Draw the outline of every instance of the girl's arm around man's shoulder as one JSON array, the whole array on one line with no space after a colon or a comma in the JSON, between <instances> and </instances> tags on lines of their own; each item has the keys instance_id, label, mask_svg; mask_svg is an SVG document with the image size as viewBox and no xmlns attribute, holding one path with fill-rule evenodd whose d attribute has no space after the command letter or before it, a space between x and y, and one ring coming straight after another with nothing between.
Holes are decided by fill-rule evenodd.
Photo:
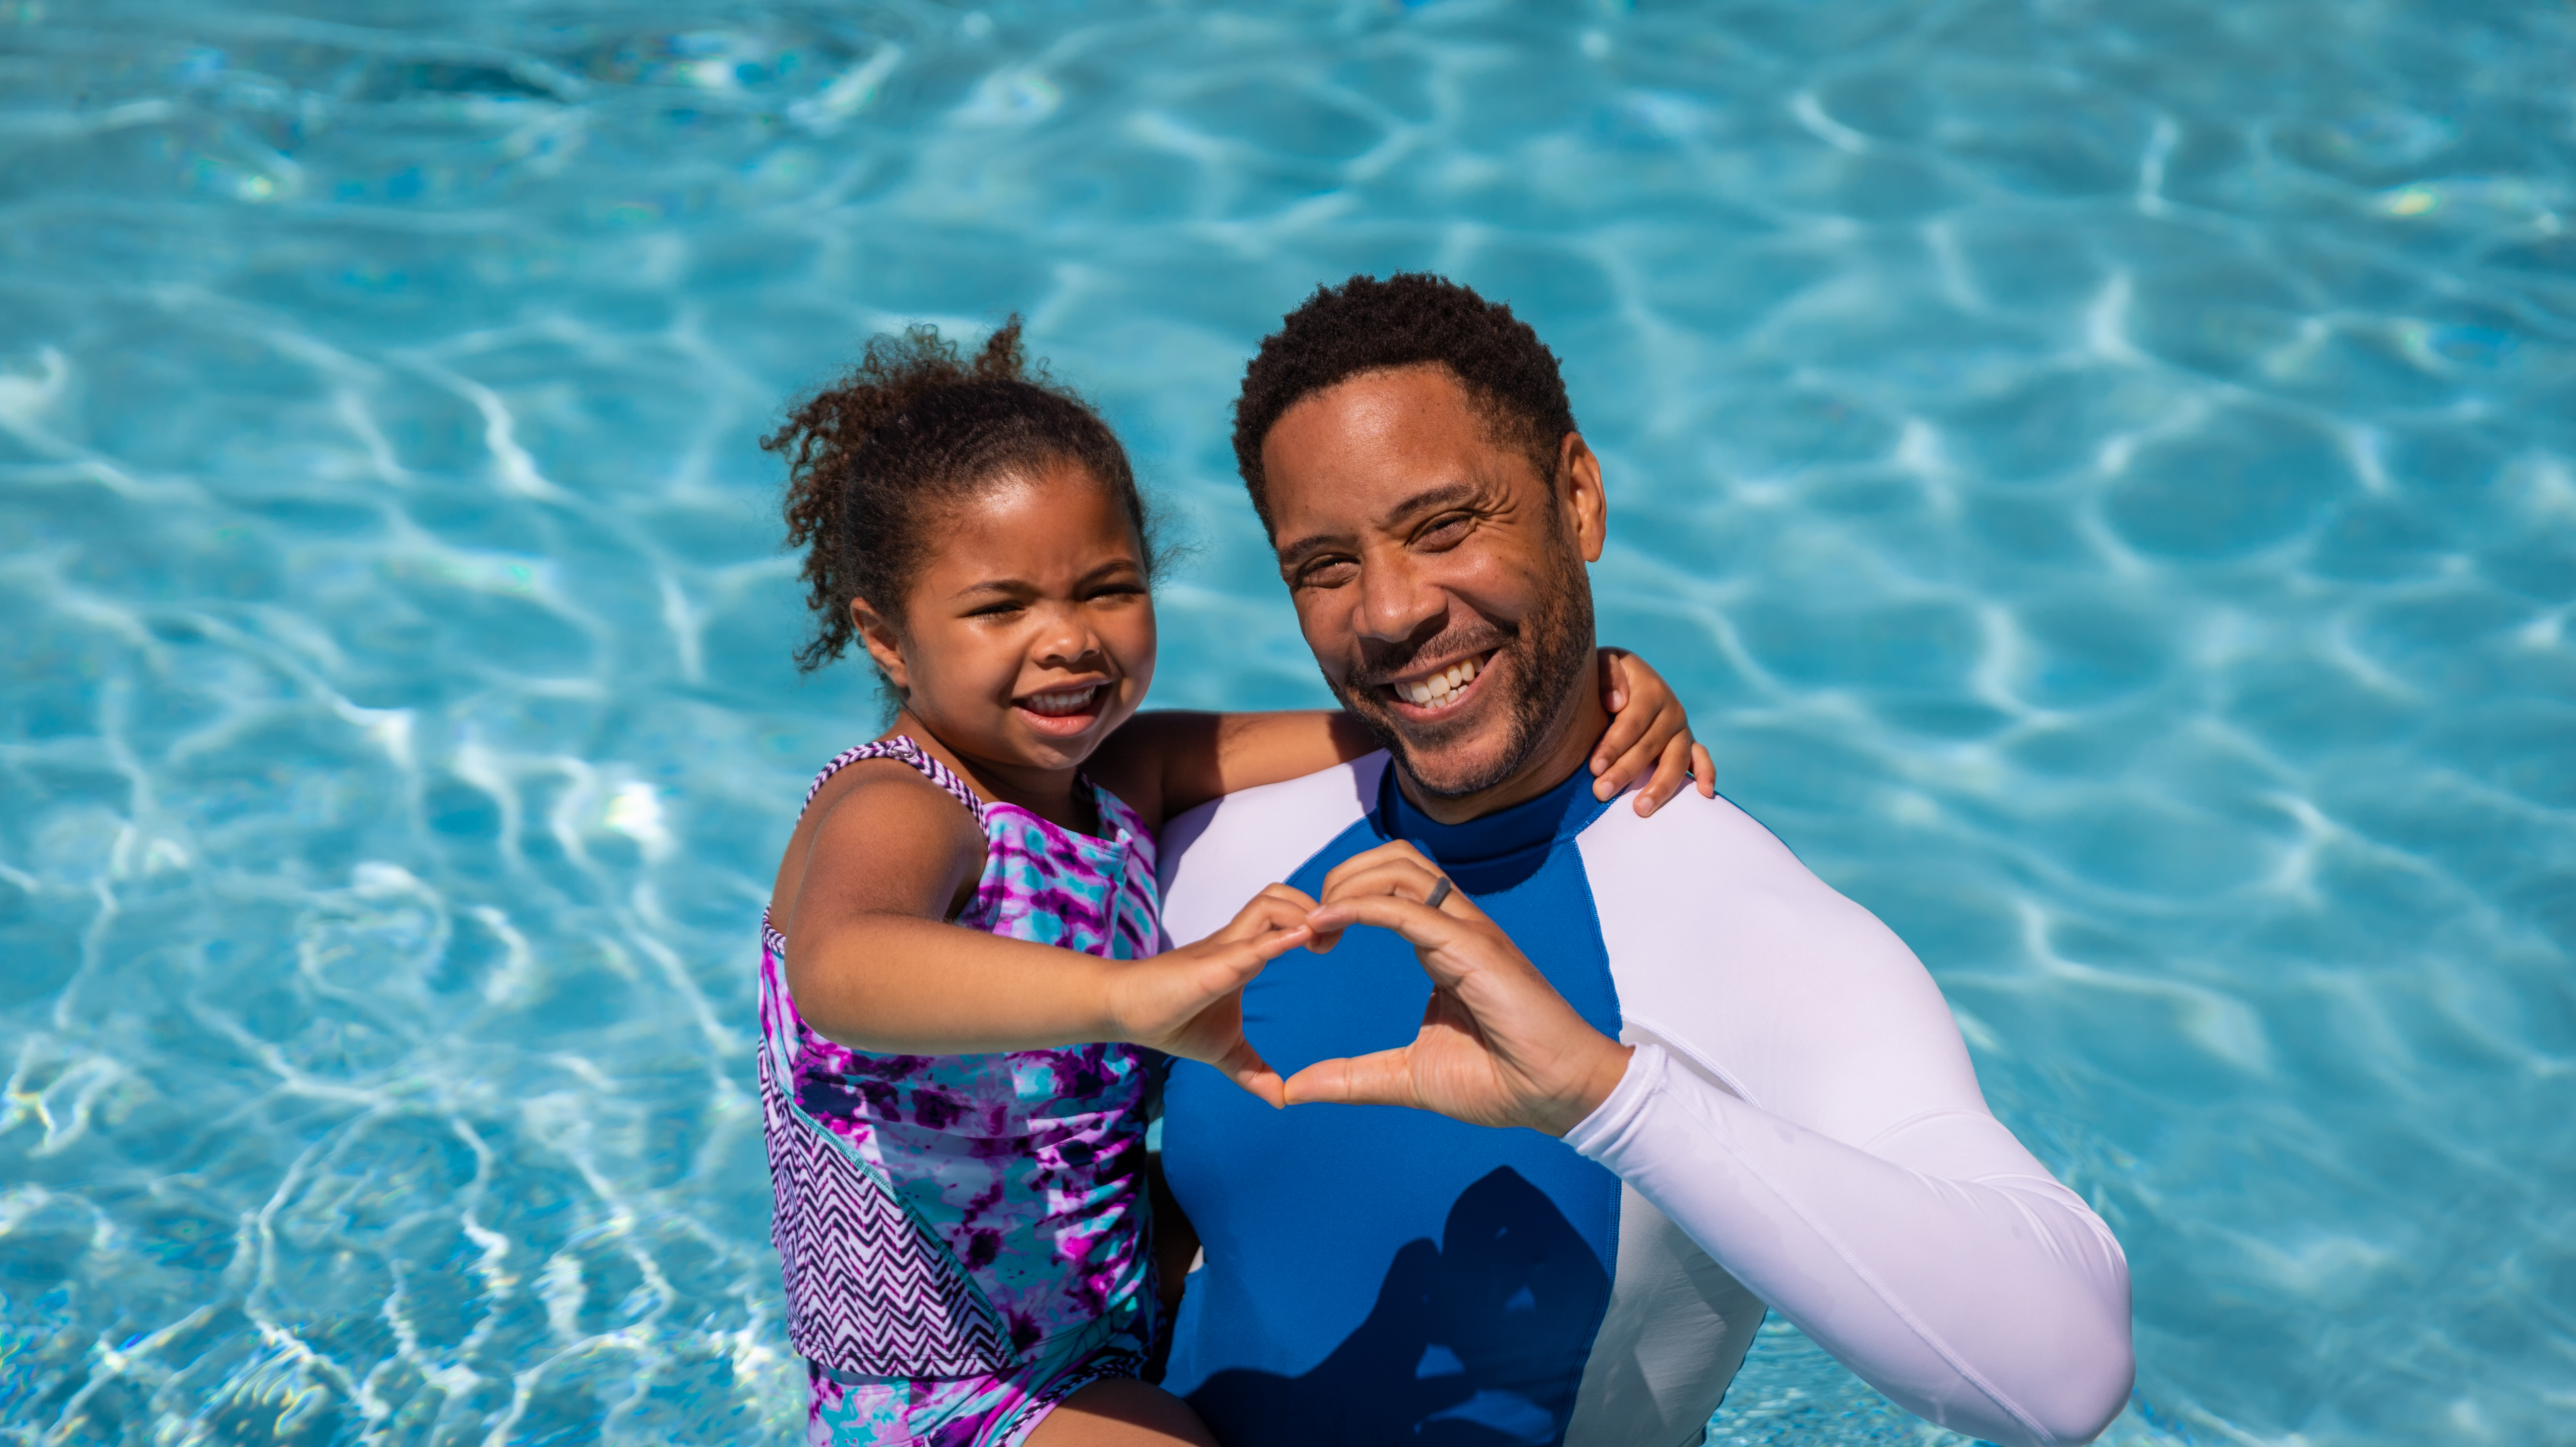
<instances>
[{"instance_id":1,"label":"girl's arm around man's shoulder","mask_svg":"<svg viewBox=\"0 0 2576 1447\"><path fill-rule=\"evenodd\" d=\"M1285 710L1241 714L1156 709L1135 715L1108 739L1086 764L1088 774L1159 828L1167 820L1225 794L1301 776L1359 758L1381 746L1357 717L1341 710Z\"/></svg>"},{"instance_id":2,"label":"girl's arm around man's shoulder","mask_svg":"<svg viewBox=\"0 0 2576 1447\"><path fill-rule=\"evenodd\" d=\"M1086 766L1091 776L1156 826L1222 795L1319 772L1379 749L1381 743L1355 715L1341 710L1287 710L1238 714L1157 710L1137 714L1105 741ZM1697 774L1704 795L1713 788L1707 752L1694 742L1684 710L1668 684L1638 656L1620 649L1601 649L1600 682L1613 722L1591 762L1600 797L1610 797L1637 779L1652 776L1639 796L1638 813L1650 814Z\"/></svg>"}]
</instances>

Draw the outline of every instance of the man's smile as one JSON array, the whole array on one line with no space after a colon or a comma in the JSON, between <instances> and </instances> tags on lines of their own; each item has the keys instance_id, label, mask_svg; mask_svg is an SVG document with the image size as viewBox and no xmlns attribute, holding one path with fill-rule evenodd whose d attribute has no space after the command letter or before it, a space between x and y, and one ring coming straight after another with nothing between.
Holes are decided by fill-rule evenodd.
<instances>
[{"instance_id":1,"label":"man's smile","mask_svg":"<svg viewBox=\"0 0 2576 1447\"><path fill-rule=\"evenodd\" d=\"M1397 706L1400 716L1423 718L1445 713L1464 702L1498 649L1490 649L1432 668L1415 670L1405 677L1378 684L1378 691Z\"/></svg>"}]
</instances>

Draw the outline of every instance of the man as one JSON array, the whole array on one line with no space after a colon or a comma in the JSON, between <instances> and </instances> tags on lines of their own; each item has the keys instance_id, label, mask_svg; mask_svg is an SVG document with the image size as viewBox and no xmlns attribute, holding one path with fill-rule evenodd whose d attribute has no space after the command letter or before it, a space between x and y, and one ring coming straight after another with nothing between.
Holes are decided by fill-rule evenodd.
<instances>
[{"instance_id":1,"label":"man","mask_svg":"<svg viewBox=\"0 0 2576 1447\"><path fill-rule=\"evenodd\" d=\"M1328 954L1283 956L1243 996L1247 1037L1289 1080L1290 1109L1275 1112L1203 1066L1179 1065L1166 1092L1166 1173L1202 1253L1177 1317L1166 1385L1189 1399L1228 1447L1409 1442L1667 1446L1698 1442L1768 1305L1911 1412L2000 1444L2073 1443L2096 1436L2123 1404L2132 1379L2126 1262L2106 1227L1991 1118L1940 992L1903 944L1730 804L1686 793L1649 820L1593 800L1582 763L1607 724L1589 677L1594 625L1584 564L1599 557L1607 519L1599 464L1577 431L1552 354L1506 308L1427 275L1320 290L1262 345L1238 403L1237 456L1326 682L1388 750L1327 773L1233 796L1173 824L1165 842L1166 930L1177 940L1204 936L1265 886L1320 900L1319 931L1346 931Z\"/></svg>"}]
</instances>

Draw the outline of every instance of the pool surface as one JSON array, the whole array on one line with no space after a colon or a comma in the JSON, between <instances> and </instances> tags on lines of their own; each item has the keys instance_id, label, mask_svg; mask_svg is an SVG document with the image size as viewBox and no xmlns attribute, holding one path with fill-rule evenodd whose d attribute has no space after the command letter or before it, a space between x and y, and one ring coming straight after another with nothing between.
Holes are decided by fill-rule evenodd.
<instances>
[{"instance_id":1,"label":"pool surface","mask_svg":"<svg viewBox=\"0 0 2576 1447\"><path fill-rule=\"evenodd\" d=\"M2576 1441L2576 204L2576 11L2558 0L1327 6L306 3L0 2L0 1443L764 1443L796 1427L752 1076L755 915L809 771L877 726L860 672L792 674L801 607L758 434L876 330L919 318L971 332L1024 311L1038 350L1107 407L1195 551L1164 590L1160 704L1251 708L1324 699L1229 461L1227 404L1256 340L1319 280L1436 267L1514 303L1558 350L1613 499L1601 626L1675 679L1717 754L1721 786L1911 942L1947 989L1997 1112L2121 1234L2135 1271L2140 1384L2111 1441L2302 1446ZM1721 1443L1940 1443L1775 1320L1711 1431Z\"/></svg>"}]
</instances>

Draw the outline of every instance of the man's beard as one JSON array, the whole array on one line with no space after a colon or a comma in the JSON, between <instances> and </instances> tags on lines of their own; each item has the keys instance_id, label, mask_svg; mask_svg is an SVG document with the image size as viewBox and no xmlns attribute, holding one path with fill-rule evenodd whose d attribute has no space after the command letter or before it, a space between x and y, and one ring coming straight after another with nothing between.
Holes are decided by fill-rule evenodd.
<instances>
[{"instance_id":1,"label":"man's beard","mask_svg":"<svg viewBox=\"0 0 2576 1447\"><path fill-rule=\"evenodd\" d=\"M1480 626L1443 632L1398 656L1372 662L1364 674L1370 681L1347 685L1326 680L1338 699L1380 740L1421 794L1455 799L1488 790L1514 777L1551 743L1549 730L1563 714L1576 689L1592 685L1594 666L1594 616L1587 581L1579 563L1571 563L1543 583L1530 611L1510 627ZM1506 745L1482 766L1470 764L1454 775L1424 772L1422 753L1437 756L1455 728L1438 722L1415 726L1412 740L1385 701L1379 680L1402 674L1420 657L1474 654L1489 649L1512 660L1516 691L1509 701Z\"/></svg>"}]
</instances>

